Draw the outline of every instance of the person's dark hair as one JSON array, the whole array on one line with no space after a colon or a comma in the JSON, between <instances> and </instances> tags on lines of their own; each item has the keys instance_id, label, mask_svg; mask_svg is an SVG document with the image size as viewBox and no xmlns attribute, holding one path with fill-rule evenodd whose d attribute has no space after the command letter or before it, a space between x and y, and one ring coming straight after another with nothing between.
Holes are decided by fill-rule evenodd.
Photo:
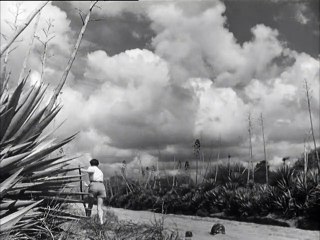
<instances>
[{"instance_id":1,"label":"person's dark hair","mask_svg":"<svg viewBox=\"0 0 320 240\"><path fill-rule=\"evenodd\" d=\"M90 162L91 166L98 166L99 165L99 161L96 159L92 159Z\"/></svg>"}]
</instances>

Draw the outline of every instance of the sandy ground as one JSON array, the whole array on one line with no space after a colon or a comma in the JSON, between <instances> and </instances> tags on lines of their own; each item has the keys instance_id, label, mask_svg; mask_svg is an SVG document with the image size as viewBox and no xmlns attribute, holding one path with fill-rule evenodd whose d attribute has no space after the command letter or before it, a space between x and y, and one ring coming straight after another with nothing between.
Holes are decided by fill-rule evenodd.
<instances>
[{"instance_id":1,"label":"sandy ground","mask_svg":"<svg viewBox=\"0 0 320 240\"><path fill-rule=\"evenodd\" d=\"M186 231L193 231L193 236L192 240L208 240L213 239L222 240L320 240L320 231L312 231L283 227L241 222L225 220L214 218L206 218L191 216L175 215L169 214L164 216L165 227L172 230L176 229L183 234ZM135 222L148 223L156 218L161 218L163 215L145 211L135 211L118 208L105 208L112 211L118 216L119 220L127 220ZM211 228L214 223L220 223L224 225L227 233L224 235L220 234L213 236L209 234ZM76 207L83 210L83 205L79 205ZM95 215L96 211L96 207L94 207L93 212Z\"/></svg>"}]
</instances>

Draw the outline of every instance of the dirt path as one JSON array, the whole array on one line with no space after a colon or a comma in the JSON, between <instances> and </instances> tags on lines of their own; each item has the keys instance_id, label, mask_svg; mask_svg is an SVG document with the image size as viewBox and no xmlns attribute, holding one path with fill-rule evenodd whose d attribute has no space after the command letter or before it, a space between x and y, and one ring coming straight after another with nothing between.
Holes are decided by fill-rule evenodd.
<instances>
[{"instance_id":1,"label":"dirt path","mask_svg":"<svg viewBox=\"0 0 320 240\"><path fill-rule=\"evenodd\" d=\"M165 218L165 227L169 229L175 229L182 233L186 231L193 231L193 236L192 240L208 240L212 239L223 240L320 240L320 232L316 231L311 231L292 228L272 226L225 220L214 218L206 218L191 216L175 215L169 214L164 216ZM162 215L146 211L135 211L118 208L106 208L112 211L118 216L119 220L130 220L134 222L149 223L156 218L161 218ZM226 234L224 235L220 234L213 236L208 233L214 223L220 223L224 225L226 229ZM96 209L94 206L94 213L96 213ZM84 207L79 205L80 209Z\"/></svg>"}]
</instances>

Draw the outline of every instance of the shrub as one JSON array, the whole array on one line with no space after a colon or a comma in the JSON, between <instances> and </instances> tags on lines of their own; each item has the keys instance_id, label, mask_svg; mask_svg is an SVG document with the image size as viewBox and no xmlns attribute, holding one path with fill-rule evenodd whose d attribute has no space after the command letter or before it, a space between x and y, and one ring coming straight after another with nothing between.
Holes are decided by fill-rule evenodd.
<instances>
[{"instance_id":1,"label":"shrub","mask_svg":"<svg viewBox=\"0 0 320 240\"><path fill-rule=\"evenodd\" d=\"M7 87L0 88L1 97L0 120L0 190L0 205L2 210L1 215L0 235L5 235L22 234L26 237L43 237L43 235L52 235L51 231L60 231L57 223L61 223L75 217L65 211L63 207L66 202L79 202L81 201L68 198L72 194L68 185L70 183L79 181L79 175L67 175L72 169L68 168L68 162L73 159L67 158L60 154L53 155L54 151L59 149L72 140L74 135L61 141L55 141L50 138L53 132L44 134L45 129L61 109L59 105L50 110L47 105L42 106L41 102L46 90L43 86L35 87L26 90L26 78L14 89L12 93L8 92Z\"/></svg>"}]
</instances>

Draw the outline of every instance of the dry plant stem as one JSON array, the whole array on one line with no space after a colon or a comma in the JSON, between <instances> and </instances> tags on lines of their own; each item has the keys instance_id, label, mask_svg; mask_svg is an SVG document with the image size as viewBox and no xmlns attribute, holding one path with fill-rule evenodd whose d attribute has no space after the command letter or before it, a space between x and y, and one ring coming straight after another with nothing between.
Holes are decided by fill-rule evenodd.
<instances>
[{"instance_id":1,"label":"dry plant stem","mask_svg":"<svg viewBox=\"0 0 320 240\"><path fill-rule=\"evenodd\" d=\"M265 163L266 179L266 183L267 185L269 181L268 180L268 164L266 152L266 144L265 140L264 127L263 114L261 113L260 117L261 125L262 135L263 141L264 157Z\"/></svg>"},{"instance_id":2,"label":"dry plant stem","mask_svg":"<svg viewBox=\"0 0 320 240\"><path fill-rule=\"evenodd\" d=\"M47 115L54 105L55 102L57 98L61 91L61 90L65 83L71 68L74 61L80 45L82 39L86 29L88 23L90 19L91 13L94 7L97 3L99 1L95 1L91 3L91 4L88 12L83 25L80 32L76 43L67 65L66 67L59 83L55 90L53 95L49 102L48 107L45 113L45 116L48 116Z\"/></svg>"},{"instance_id":3,"label":"dry plant stem","mask_svg":"<svg viewBox=\"0 0 320 240\"><path fill-rule=\"evenodd\" d=\"M205 165L205 159L204 152L202 152L202 173L204 179Z\"/></svg>"},{"instance_id":4,"label":"dry plant stem","mask_svg":"<svg viewBox=\"0 0 320 240\"><path fill-rule=\"evenodd\" d=\"M252 179L254 182L254 173L253 162L252 145L252 127L251 114L249 111L248 120L248 125L249 141L249 149L250 161L252 169ZM250 165L249 167L248 165L248 175L249 173ZM248 176L248 180L249 182L249 178Z\"/></svg>"},{"instance_id":5,"label":"dry plant stem","mask_svg":"<svg viewBox=\"0 0 320 240\"><path fill-rule=\"evenodd\" d=\"M203 179L202 183L205 183L203 182L208 180L206 178L208 170L210 167L211 157L210 155L209 160L204 171Z\"/></svg>"},{"instance_id":6,"label":"dry plant stem","mask_svg":"<svg viewBox=\"0 0 320 240\"><path fill-rule=\"evenodd\" d=\"M218 171L219 167L217 164L215 167L215 184L217 181Z\"/></svg>"},{"instance_id":7,"label":"dry plant stem","mask_svg":"<svg viewBox=\"0 0 320 240\"><path fill-rule=\"evenodd\" d=\"M6 79L7 65L9 58L10 53L16 49L18 47L11 48L10 46L9 49L5 52L2 69L2 78L1 80L5 82L1 83L3 87L3 89L6 85ZM17 3L16 6L15 14L14 15L14 19L13 23L11 23L7 22L7 23L9 26L14 32L14 33L17 31L18 27L17 23L18 21L19 15L23 14L22 13L22 11L20 11L20 6L21 8L22 3Z\"/></svg>"},{"instance_id":8,"label":"dry plant stem","mask_svg":"<svg viewBox=\"0 0 320 240\"><path fill-rule=\"evenodd\" d=\"M228 157L228 176L230 177L231 172L230 161L230 154Z\"/></svg>"},{"instance_id":9,"label":"dry plant stem","mask_svg":"<svg viewBox=\"0 0 320 240\"><path fill-rule=\"evenodd\" d=\"M319 155L317 149L315 137L314 133L312 117L311 108L310 100L309 89L307 80L305 80L305 87L307 100L308 106L309 115L310 121L310 125L313 141L315 152L317 160L318 171L320 174L320 164Z\"/></svg>"},{"instance_id":10,"label":"dry plant stem","mask_svg":"<svg viewBox=\"0 0 320 240\"><path fill-rule=\"evenodd\" d=\"M40 17L41 13L40 11L39 14L37 16L33 31L33 36L32 34L31 40L30 42L28 51L26 55L23 63L22 70L21 70L18 82L20 83L22 81L25 74L26 69L29 58L33 44L35 37L36 32Z\"/></svg>"},{"instance_id":11,"label":"dry plant stem","mask_svg":"<svg viewBox=\"0 0 320 240\"><path fill-rule=\"evenodd\" d=\"M45 67L47 52L47 44L45 44L42 57L41 62L41 66L42 64L41 69L41 74L40 78L42 82L43 79L44 71Z\"/></svg>"},{"instance_id":12,"label":"dry plant stem","mask_svg":"<svg viewBox=\"0 0 320 240\"><path fill-rule=\"evenodd\" d=\"M219 135L219 148L217 158L217 162L219 162L220 155L221 143L221 135ZM219 167L218 163L215 167L215 171L216 169L215 174L215 184L217 182L218 170L218 165Z\"/></svg>"},{"instance_id":13,"label":"dry plant stem","mask_svg":"<svg viewBox=\"0 0 320 240\"><path fill-rule=\"evenodd\" d=\"M132 189L131 189L126 177L125 178L124 173L123 175L121 171L121 174L130 192L132 192Z\"/></svg>"},{"instance_id":14,"label":"dry plant stem","mask_svg":"<svg viewBox=\"0 0 320 240\"><path fill-rule=\"evenodd\" d=\"M46 64L47 58L49 58L50 56L47 57L47 51L49 43L55 36L56 35L50 36L50 31L53 26L52 21L50 18L47 22L47 26L48 25L46 29L43 29L44 35L45 33L46 38L44 42L39 39L41 38L38 38L39 42L43 45L43 51L41 59L41 70L40 81L42 82L44 77L44 73Z\"/></svg>"},{"instance_id":15,"label":"dry plant stem","mask_svg":"<svg viewBox=\"0 0 320 240\"><path fill-rule=\"evenodd\" d=\"M304 183L307 184L307 178L308 162L308 155L306 149L306 139L304 142Z\"/></svg>"},{"instance_id":16,"label":"dry plant stem","mask_svg":"<svg viewBox=\"0 0 320 240\"><path fill-rule=\"evenodd\" d=\"M31 22L34 18L43 8L49 1L44 1L46 2L43 2L30 14L24 24L20 26L10 40L3 46L1 46L1 50L0 55L1 57L8 49L16 39L25 29Z\"/></svg>"},{"instance_id":17,"label":"dry plant stem","mask_svg":"<svg viewBox=\"0 0 320 240\"><path fill-rule=\"evenodd\" d=\"M5 85L4 83L5 83L7 69L7 65L10 51L7 51L4 58L3 62L2 71L1 81L5 81L2 83L1 83L4 89Z\"/></svg>"},{"instance_id":18,"label":"dry plant stem","mask_svg":"<svg viewBox=\"0 0 320 240\"><path fill-rule=\"evenodd\" d=\"M196 186L197 184L198 180L197 182L198 178L198 157L196 157Z\"/></svg>"},{"instance_id":19,"label":"dry plant stem","mask_svg":"<svg viewBox=\"0 0 320 240\"><path fill-rule=\"evenodd\" d=\"M109 187L109 190L112 198L114 196L111 183L110 180L107 180L107 183Z\"/></svg>"}]
</instances>

